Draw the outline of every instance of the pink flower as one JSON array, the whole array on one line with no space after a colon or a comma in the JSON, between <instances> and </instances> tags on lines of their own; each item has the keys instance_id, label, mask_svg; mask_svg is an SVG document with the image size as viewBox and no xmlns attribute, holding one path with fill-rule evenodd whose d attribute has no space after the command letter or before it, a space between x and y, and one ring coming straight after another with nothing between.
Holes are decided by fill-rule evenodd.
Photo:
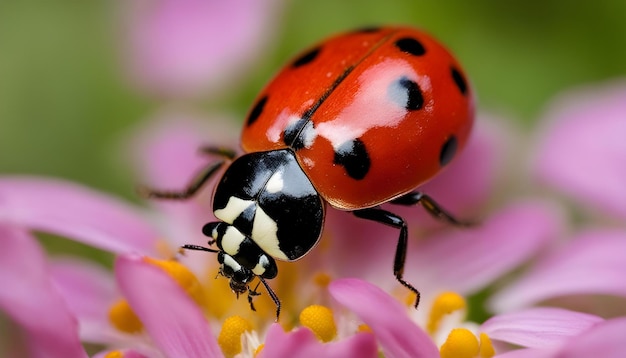
<instances>
[{"instance_id":1,"label":"pink flower","mask_svg":"<svg viewBox=\"0 0 626 358\"><path fill-rule=\"evenodd\" d=\"M276 348L285 351L304 349L308 352L341 356L346 352L377 353L377 344L372 335L342 326L347 318L337 314L338 332L329 334L330 343L322 343L306 328L287 333L266 325L273 315L273 308L266 295L257 300L258 315L252 314L244 300L236 304L224 280L214 280L216 259L203 253L190 253L179 259L193 269L194 274L189 273L209 294L205 299L191 300L189 292L172 281L164 271L142 256L169 257L181 243L201 243L200 226L212 216L205 205L208 191L188 203L157 203L157 211L145 212L120 201L74 184L54 180L16 177L0 180L0 215L2 222L20 229L36 229L67 237L120 254L115 267L115 279L92 264L63 260L48 261L43 257L31 263L51 266L49 279L79 322L79 336L82 340L120 348L129 353L151 356L214 356L218 353L212 328L225 332L240 323L227 323L234 313L253 328L245 331L244 345L239 348L228 343L219 346L250 353L263 340L269 352ZM462 293L474 292L521 263L551 240L560 229L559 214L541 202L528 202L512 206L473 229L441 232L424 242L424 255L412 244L406 273L424 292L423 308L417 313L429 312L428 306L441 291L455 289ZM283 320L295 321L304 308L313 303L331 305L323 277L359 276L373 281L390 291L406 295L393 279L391 265L397 232L369 223L353 225L353 220L338 215L329 219L329 246L320 248L299 263L285 265L273 284L283 301ZM161 122L142 136L143 149L138 151L147 157L138 162L151 164L141 169L150 174L152 185L174 187L184 184L202 163L193 153L202 141L198 133L212 134L210 130L200 132L189 125L193 120ZM110 318L121 297L139 319L139 334L123 330L131 327ZM513 246L500 239L510 226L527 228L517 231ZM405 320L427 320L423 317L410 318L414 312L409 302L404 309ZM62 331L77 340L76 328L66 325ZM0 265L0 270L15 275L10 266ZM425 262L426 266L412 266L416 257ZM333 314L321 320L326 323L334 321ZM290 345L294 340L308 343L301 346ZM380 234L390 238L383 245ZM14 313L14 307L9 305L4 309ZM130 319L125 310L120 316ZM171 242L164 246L163 237ZM147 160L156 157L161 161Z\"/></svg>"},{"instance_id":2,"label":"pink flower","mask_svg":"<svg viewBox=\"0 0 626 358\"><path fill-rule=\"evenodd\" d=\"M0 224L0 236L2 240L2 250L0 250L0 282L3 288L0 292L0 307L12 320L18 324L25 339L29 344L24 347L13 346L16 355L27 355L33 357L87 357L77 333L78 323L71 313L62 296L55 288L49 276L49 268L44 259L44 254L33 238L24 230Z\"/></svg>"},{"instance_id":3,"label":"pink flower","mask_svg":"<svg viewBox=\"0 0 626 358\"><path fill-rule=\"evenodd\" d=\"M561 245L556 241L565 236L563 211L548 201L532 199L511 202L472 227L460 229L411 217L420 209L387 206L407 218L412 229L404 276L424 293L418 312L411 307L414 299L392 276L392 263L398 231L378 224L359 220L346 213L329 210L327 229L318 248L299 262L280 265L278 278L270 282L283 301L282 321L292 323L287 331L272 322L275 309L265 293L254 301L259 312L251 312L245 300L235 301L225 279L213 280L217 271L215 256L198 252L176 255L176 247L183 243L202 244L201 225L211 219L209 188L187 203L156 202L153 210L142 209L75 184L42 178L8 177L0 179L0 227L9 243L0 264L0 277L11 289L0 292L0 307L21 327L37 355L37 348L61 351L67 356L85 356L80 341L102 344L108 352L117 351L132 356L265 356L377 356L380 348L388 357L452 357L459 353L489 356L512 349L509 343L529 349L505 354L522 354L533 351L553 353L564 349L574 336L593 343L608 342L614 349L611 323L607 329L597 316L556 309L530 307L545 300L576 295L606 294L617 297L623 296L622 232L602 229L573 235L571 241ZM200 129L195 114L183 113L167 108L156 125L144 130L135 150L146 182L156 187L181 188L210 158L197 157L195 152L202 143L230 142L222 130ZM476 156L486 161L507 162L501 148L504 131L480 124L467 152L474 155L461 156L442 176L427 185L434 191L463 193L462 197L448 196L445 204L463 211L487 210L482 202L495 195L497 165L488 162L476 167ZM30 232L36 230L70 238L117 254L114 276L93 264L75 260L45 258ZM466 321L467 304L463 297L484 289L538 255L538 263L489 300L490 306L502 313L483 324ZM36 306L42 294L52 297L45 305L24 313L25 308ZM463 191L447 175L465 179ZM609 340L597 339L608 330ZM18 278L23 271L27 284ZM55 314L42 318L48 310Z\"/></svg>"},{"instance_id":4,"label":"pink flower","mask_svg":"<svg viewBox=\"0 0 626 358\"><path fill-rule=\"evenodd\" d=\"M274 0L257 1L253 0L218 1L186 0L160 0L154 1L134 0L120 2L121 11L126 17L122 39L125 43L125 55L130 78L141 88L148 93L171 96L193 96L215 94L242 77L243 69L254 62L262 52L278 11L278 2Z\"/></svg>"}]
</instances>

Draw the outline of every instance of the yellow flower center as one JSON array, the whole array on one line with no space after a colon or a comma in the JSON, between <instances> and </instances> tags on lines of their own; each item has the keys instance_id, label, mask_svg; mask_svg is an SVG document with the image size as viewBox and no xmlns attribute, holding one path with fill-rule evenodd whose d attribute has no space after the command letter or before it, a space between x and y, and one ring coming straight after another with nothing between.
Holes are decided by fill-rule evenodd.
<instances>
[{"instance_id":1,"label":"yellow flower center","mask_svg":"<svg viewBox=\"0 0 626 358\"><path fill-rule=\"evenodd\" d=\"M434 302L427 323L427 330L431 335L435 333L439 327L442 320L445 316L462 309L466 309L466 301L462 296L454 292L444 292L437 297Z\"/></svg>"},{"instance_id":2,"label":"yellow flower center","mask_svg":"<svg viewBox=\"0 0 626 358\"><path fill-rule=\"evenodd\" d=\"M321 272L316 274L313 278L313 283L322 288L327 288L330 283L332 279L330 275L329 274L324 272Z\"/></svg>"},{"instance_id":3,"label":"yellow flower center","mask_svg":"<svg viewBox=\"0 0 626 358\"><path fill-rule=\"evenodd\" d=\"M404 304L408 307L413 307L415 304L417 298L417 294L413 292L409 291L406 295L404 300Z\"/></svg>"},{"instance_id":4,"label":"yellow flower center","mask_svg":"<svg viewBox=\"0 0 626 358\"><path fill-rule=\"evenodd\" d=\"M495 356L495 350L491 341L489 337L486 333L481 333L479 337L480 343L480 352L479 356L482 358L490 358L494 356Z\"/></svg>"},{"instance_id":5,"label":"yellow flower center","mask_svg":"<svg viewBox=\"0 0 626 358\"><path fill-rule=\"evenodd\" d=\"M194 274L185 266L178 261L170 260L159 260L147 257L146 256L145 261L160 268L173 278L182 289L200 306L204 306L205 302L204 292L201 284Z\"/></svg>"},{"instance_id":6,"label":"yellow flower center","mask_svg":"<svg viewBox=\"0 0 626 358\"><path fill-rule=\"evenodd\" d=\"M205 306L204 292L200 283L191 271L177 261L167 260L159 260L145 257L145 261L160 268L174 279L177 283L199 306ZM143 330L143 325L128 303L125 299L120 299L113 304L109 310L109 320L116 329L126 333L137 333Z\"/></svg>"},{"instance_id":7,"label":"yellow flower center","mask_svg":"<svg viewBox=\"0 0 626 358\"><path fill-rule=\"evenodd\" d=\"M318 305L313 305L305 308L301 313L299 317L300 323L314 332L318 339L324 342L328 342L335 338L337 334L337 329L334 320L332 310L324 306Z\"/></svg>"},{"instance_id":8,"label":"yellow flower center","mask_svg":"<svg viewBox=\"0 0 626 358\"><path fill-rule=\"evenodd\" d=\"M440 358L492 358L495 354L490 338L484 333L480 333L480 342L472 332L464 328L458 328L451 331L445 343L441 346L440 353Z\"/></svg>"},{"instance_id":9,"label":"yellow flower center","mask_svg":"<svg viewBox=\"0 0 626 358\"><path fill-rule=\"evenodd\" d=\"M473 358L477 356L479 352L479 343L473 333L466 329L462 328L458 328L451 331L445 343L441 346L440 353L441 358Z\"/></svg>"},{"instance_id":10,"label":"yellow flower center","mask_svg":"<svg viewBox=\"0 0 626 358\"><path fill-rule=\"evenodd\" d=\"M232 357L242 352L242 335L246 332L251 331L252 327L251 323L240 316L231 316L225 320L221 328L218 338L218 343L226 357Z\"/></svg>"},{"instance_id":11,"label":"yellow flower center","mask_svg":"<svg viewBox=\"0 0 626 358\"><path fill-rule=\"evenodd\" d=\"M357 332L362 333L360 332L364 332L373 333L372 329L366 324L360 324L357 328Z\"/></svg>"},{"instance_id":12,"label":"yellow flower center","mask_svg":"<svg viewBox=\"0 0 626 358\"><path fill-rule=\"evenodd\" d=\"M138 333L142 331L143 325L139 318L137 317L128 303L125 299L120 299L113 304L109 310L109 320L114 327L120 331L127 333Z\"/></svg>"},{"instance_id":13,"label":"yellow flower center","mask_svg":"<svg viewBox=\"0 0 626 358\"><path fill-rule=\"evenodd\" d=\"M254 350L253 357L257 357L263 349L264 348L264 344L262 343Z\"/></svg>"},{"instance_id":14,"label":"yellow flower center","mask_svg":"<svg viewBox=\"0 0 626 358\"><path fill-rule=\"evenodd\" d=\"M116 350L114 351L109 352L103 357L106 358L123 358L123 353L120 351Z\"/></svg>"}]
</instances>

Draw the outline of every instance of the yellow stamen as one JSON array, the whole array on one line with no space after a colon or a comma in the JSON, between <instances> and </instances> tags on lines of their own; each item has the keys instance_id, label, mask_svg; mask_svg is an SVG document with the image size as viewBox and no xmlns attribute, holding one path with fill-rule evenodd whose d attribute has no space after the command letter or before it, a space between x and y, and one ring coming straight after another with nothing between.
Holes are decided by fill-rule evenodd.
<instances>
[{"instance_id":1,"label":"yellow stamen","mask_svg":"<svg viewBox=\"0 0 626 358\"><path fill-rule=\"evenodd\" d=\"M184 265L174 260L159 260L151 258L145 258L146 262L150 263L162 269L174 279L195 302L199 305L204 306L206 302L203 289L200 283L193 273Z\"/></svg>"},{"instance_id":2,"label":"yellow stamen","mask_svg":"<svg viewBox=\"0 0 626 358\"><path fill-rule=\"evenodd\" d=\"M440 358L474 358L478 356L479 352L479 342L472 332L463 328L458 328L451 331L447 339L440 349Z\"/></svg>"},{"instance_id":3,"label":"yellow stamen","mask_svg":"<svg viewBox=\"0 0 626 358\"><path fill-rule=\"evenodd\" d=\"M455 292L444 292L437 297L434 302L428 320L427 327L429 334L434 334L438 329L443 317L456 311L466 308L466 302L464 298Z\"/></svg>"},{"instance_id":4,"label":"yellow stamen","mask_svg":"<svg viewBox=\"0 0 626 358\"><path fill-rule=\"evenodd\" d=\"M121 351L115 350L116 351L111 351L106 354L105 354L104 358L123 358L123 354Z\"/></svg>"},{"instance_id":5,"label":"yellow stamen","mask_svg":"<svg viewBox=\"0 0 626 358\"><path fill-rule=\"evenodd\" d=\"M490 358L494 356L495 356L495 350L491 341L489 337L486 333L481 333L479 337L480 345L480 357L483 358Z\"/></svg>"},{"instance_id":6,"label":"yellow stamen","mask_svg":"<svg viewBox=\"0 0 626 358\"><path fill-rule=\"evenodd\" d=\"M319 339L324 342L328 342L335 338L337 331L333 316L332 310L324 306L318 305L313 305L305 308L300 314L299 318L301 325L307 327L313 331L317 337Z\"/></svg>"},{"instance_id":7,"label":"yellow stamen","mask_svg":"<svg viewBox=\"0 0 626 358\"><path fill-rule=\"evenodd\" d=\"M445 343L440 347L440 358L491 358L495 356L495 351L490 339L487 334L483 333L480 334L479 339L470 331L464 328L458 328L451 331Z\"/></svg>"},{"instance_id":8,"label":"yellow stamen","mask_svg":"<svg viewBox=\"0 0 626 358\"><path fill-rule=\"evenodd\" d=\"M357 328L357 332L364 332L373 333L372 329L367 325L365 324L360 324Z\"/></svg>"},{"instance_id":9,"label":"yellow stamen","mask_svg":"<svg viewBox=\"0 0 626 358\"><path fill-rule=\"evenodd\" d=\"M263 349L264 348L264 344L262 343L254 350L253 355L253 357L257 357Z\"/></svg>"},{"instance_id":10,"label":"yellow stamen","mask_svg":"<svg viewBox=\"0 0 626 358\"><path fill-rule=\"evenodd\" d=\"M325 288L329 285L332 279L330 275L326 273L323 272L319 272L321 273L317 273L313 278L313 281L316 285L320 287Z\"/></svg>"},{"instance_id":11,"label":"yellow stamen","mask_svg":"<svg viewBox=\"0 0 626 358\"><path fill-rule=\"evenodd\" d=\"M417 294L413 292L409 291L408 292L407 296L406 294L405 302L404 302L407 306L411 307L414 306L417 298Z\"/></svg>"},{"instance_id":12,"label":"yellow stamen","mask_svg":"<svg viewBox=\"0 0 626 358\"><path fill-rule=\"evenodd\" d=\"M127 333L137 333L143 330L143 324L133 311L127 301L123 299L120 299L111 306L109 310L109 320L114 327L120 331Z\"/></svg>"},{"instance_id":13,"label":"yellow stamen","mask_svg":"<svg viewBox=\"0 0 626 358\"><path fill-rule=\"evenodd\" d=\"M207 305L206 312L211 316L221 319L227 317L231 313L239 310L233 309L233 305L237 305L240 300L236 300L229 285L229 280L222 277L218 277L214 280L215 272L212 272L206 276L208 278L205 282L205 295L210 298L210 304ZM246 309L245 305L241 305L241 310Z\"/></svg>"},{"instance_id":14,"label":"yellow stamen","mask_svg":"<svg viewBox=\"0 0 626 358\"><path fill-rule=\"evenodd\" d=\"M224 321L218 337L218 343L226 357L232 357L242 352L242 342L241 338L244 333L252 330L252 326L250 322L239 316L231 316Z\"/></svg>"}]
</instances>

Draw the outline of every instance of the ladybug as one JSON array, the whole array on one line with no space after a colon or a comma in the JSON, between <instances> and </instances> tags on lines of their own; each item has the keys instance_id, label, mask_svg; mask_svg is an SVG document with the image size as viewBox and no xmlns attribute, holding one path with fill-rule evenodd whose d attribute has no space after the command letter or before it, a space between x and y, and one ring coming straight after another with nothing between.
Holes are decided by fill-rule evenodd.
<instances>
[{"instance_id":1,"label":"ladybug","mask_svg":"<svg viewBox=\"0 0 626 358\"><path fill-rule=\"evenodd\" d=\"M237 158L234 151L211 147L204 148L205 152L218 155L222 159L208 167L183 191L161 191L149 189L146 195L156 198L185 199L191 197L221 168L227 167L215 189L213 197L213 213L219 221L207 223L202 229L214 248L184 244L183 249L209 251L217 254L221 274L230 280L230 287L238 295L247 293L251 309L259 283L263 284L276 305L276 320L280 313L280 300L266 281L278 275L276 260L296 261L313 249L321 238L327 204L333 208L351 212L358 217L400 229L392 271L399 282L417 295L415 307L419 304L419 291L403 278L408 239L406 223L401 217L379 206L384 203L409 206L420 204L434 217L459 225L464 225L448 213L430 197L414 189L435 175L453 159L465 145L474 120L474 97L460 64L438 41L422 31L407 27L382 27L362 29L332 37L312 47L287 64L261 92L251 109L243 126L240 142L245 153ZM259 280L254 289L250 287L255 279Z\"/></svg>"}]
</instances>

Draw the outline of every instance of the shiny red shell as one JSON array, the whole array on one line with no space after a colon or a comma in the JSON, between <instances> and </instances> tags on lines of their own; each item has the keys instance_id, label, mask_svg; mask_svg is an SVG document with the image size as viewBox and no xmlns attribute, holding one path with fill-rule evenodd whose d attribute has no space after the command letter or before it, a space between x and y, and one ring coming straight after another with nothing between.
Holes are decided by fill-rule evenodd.
<instances>
[{"instance_id":1,"label":"shiny red shell","mask_svg":"<svg viewBox=\"0 0 626 358\"><path fill-rule=\"evenodd\" d=\"M242 147L248 153L293 147L300 165L320 195L335 208L351 210L375 206L411 191L441 170L465 145L474 120L474 98L460 64L441 44L424 32L409 27L386 27L352 32L330 38L306 51L279 72L259 95L242 132ZM291 127L299 130L289 136ZM355 154L349 151L356 146Z\"/></svg>"}]
</instances>

